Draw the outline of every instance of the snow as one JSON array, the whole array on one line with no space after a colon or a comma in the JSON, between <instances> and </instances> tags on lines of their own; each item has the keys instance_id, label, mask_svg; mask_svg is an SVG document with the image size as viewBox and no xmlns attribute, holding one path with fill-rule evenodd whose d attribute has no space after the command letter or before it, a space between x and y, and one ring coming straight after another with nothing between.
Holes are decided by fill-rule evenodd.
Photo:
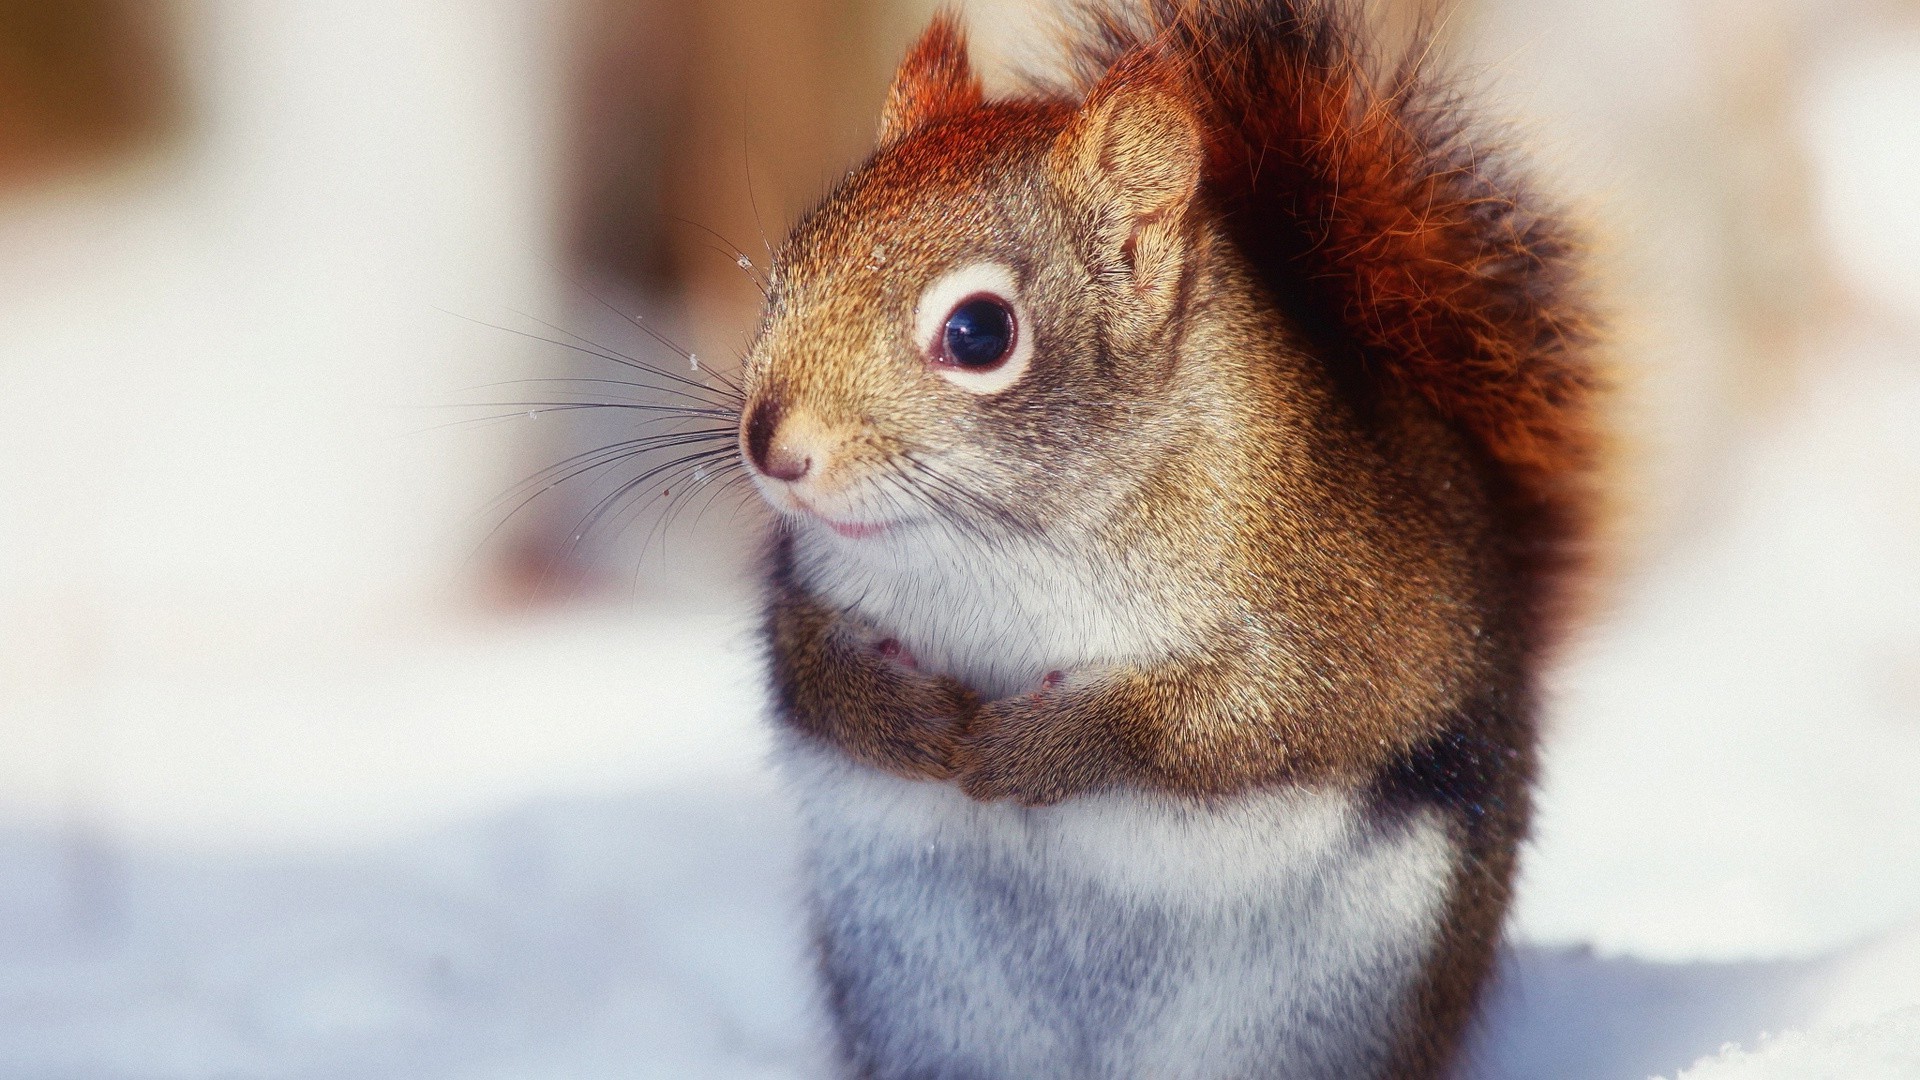
<instances>
[{"instance_id":1,"label":"snow","mask_svg":"<svg viewBox=\"0 0 1920 1080\"><path fill-rule=\"evenodd\" d=\"M403 1078L825 1077L795 893L793 822L767 784L750 780L617 798L541 803L411 838L344 852L183 852L92 846L73 834L15 829L0 838L0 1076L101 1080ZM1761 1033L1803 1026L1846 991L1848 967L1872 967L1886 950L1871 947L1837 959L1667 963L1525 945L1512 953L1480 1055L1485 1079L1631 1080L1666 1073L1738 1041L1763 1047L1760 1060L1798 1061L1831 1043L1761 1042ZM1913 937L1886 959L1912 975ZM1798 1076L1780 1071L1701 1076Z\"/></svg>"},{"instance_id":2,"label":"snow","mask_svg":"<svg viewBox=\"0 0 1920 1080\"><path fill-rule=\"evenodd\" d=\"M1676 1080L1907 1080L1920 1074L1920 1008L1893 1012L1877 1021L1832 1032L1790 1034L1766 1041L1760 1049L1750 1052L1735 1048L1681 1073Z\"/></svg>"},{"instance_id":3,"label":"snow","mask_svg":"<svg viewBox=\"0 0 1920 1080\"><path fill-rule=\"evenodd\" d=\"M1822 356L1820 386L1738 461L1724 482L1725 501L1695 541L1633 579L1615 612L1560 682L1537 829L1542 855L1530 864L1518 922L1535 940L1589 943L1648 956L1732 958L1833 949L1895 925L1920 910L1920 786L1911 782L1911 763L1920 758L1920 686L1914 683L1920 620L1920 372L1903 351L1864 343L1843 356Z\"/></svg>"}]
</instances>

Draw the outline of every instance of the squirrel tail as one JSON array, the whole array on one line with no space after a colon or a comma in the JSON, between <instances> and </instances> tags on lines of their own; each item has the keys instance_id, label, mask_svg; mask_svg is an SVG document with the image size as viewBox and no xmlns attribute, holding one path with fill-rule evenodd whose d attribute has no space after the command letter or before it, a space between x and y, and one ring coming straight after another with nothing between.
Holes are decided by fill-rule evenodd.
<instances>
[{"instance_id":1,"label":"squirrel tail","mask_svg":"<svg viewBox=\"0 0 1920 1080\"><path fill-rule=\"evenodd\" d=\"M1181 94L1208 134L1205 180L1234 237L1277 301L1331 366L1337 382L1360 391L1392 379L1422 394L1484 457L1525 569L1561 582L1579 568L1596 516L1594 475L1599 459L1597 335L1583 280L1581 246L1570 230L1475 133L1458 95L1426 69L1427 49L1417 43L1397 62L1369 55L1352 3L1330 0L1108 0L1081 5L1065 40L1075 90L1085 93L1110 76L1155 78ZM1568 592L1542 580L1535 612L1552 623Z\"/></svg>"}]
</instances>

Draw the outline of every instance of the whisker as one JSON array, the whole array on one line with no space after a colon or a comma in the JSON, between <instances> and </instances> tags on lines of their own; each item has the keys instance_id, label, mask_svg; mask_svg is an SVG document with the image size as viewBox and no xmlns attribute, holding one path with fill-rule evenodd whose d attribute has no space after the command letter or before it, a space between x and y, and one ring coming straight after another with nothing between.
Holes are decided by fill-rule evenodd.
<instances>
[{"instance_id":1,"label":"whisker","mask_svg":"<svg viewBox=\"0 0 1920 1080\"><path fill-rule=\"evenodd\" d=\"M669 408L629 403L581 402L496 402L450 407L504 407L515 411L450 421L420 429L417 433L422 434L452 428L482 426L518 420L536 419L549 413L602 409L657 411L668 415L653 417L643 423L659 420L686 419L731 419L725 416L698 412L675 411Z\"/></svg>"},{"instance_id":2,"label":"whisker","mask_svg":"<svg viewBox=\"0 0 1920 1080\"><path fill-rule=\"evenodd\" d=\"M692 364L697 364L694 354L645 322L641 317L622 310L588 287L576 277L555 266L555 270L575 287L597 303L644 333L658 343Z\"/></svg>"},{"instance_id":3,"label":"whisker","mask_svg":"<svg viewBox=\"0 0 1920 1080\"><path fill-rule=\"evenodd\" d=\"M532 400L528 401L486 401L461 403L450 407L463 408L498 408L558 411L589 409L604 409L627 410L666 414L671 417L730 420L737 419L738 414L730 410L712 409L692 409L678 406L639 402L569 401Z\"/></svg>"},{"instance_id":4,"label":"whisker","mask_svg":"<svg viewBox=\"0 0 1920 1080\"><path fill-rule=\"evenodd\" d=\"M710 250L727 257L736 267L740 269L759 292L763 299L767 299L769 295L766 284L754 273L752 260L744 252L728 251L734 246L730 244L725 248L707 242L705 246ZM695 224L684 219L677 219L689 224Z\"/></svg>"},{"instance_id":5,"label":"whisker","mask_svg":"<svg viewBox=\"0 0 1920 1080\"><path fill-rule=\"evenodd\" d=\"M518 385L550 385L560 388L573 384L614 387L657 394L661 389L654 384L626 380L581 376L546 376L504 380L467 387L460 392L474 392ZM737 415L738 410L729 405L726 409L730 414Z\"/></svg>"},{"instance_id":6,"label":"whisker","mask_svg":"<svg viewBox=\"0 0 1920 1080\"><path fill-rule=\"evenodd\" d=\"M753 215L771 266L774 255L765 226L758 208L752 172L750 144L751 136L751 114L747 107L748 103L743 100L743 136L742 145L744 170L750 205Z\"/></svg>"},{"instance_id":7,"label":"whisker","mask_svg":"<svg viewBox=\"0 0 1920 1080\"><path fill-rule=\"evenodd\" d=\"M1004 510L978 494L960 485L911 453L903 453L899 458L911 466L916 476L942 494L997 521L1005 522L1006 515ZM967 524L977 530L977 524L968 520Z\"/></svg>"},{"instance_id":8,"label":"whisker","mask_svg":"<svg viewBox=\"0 0 1920 1080\"><path fill-rule=\"evenodd\" d=\"M712 228L679 215L671 215L673 220L700 230L717 240L735 257L735 263L751 275L752 263L746 252L723 234Z\"/></svg>"},{"instance_id":9,"label":"whisker","mask_svg":"<svg viewBox=\"0 0 1920 1080\"><path fill-rule=\"evenodd\" d=\"M908 500L926 509L932 516L932 521L951 538L963 535L991 544L995 539L984 531L980 525L936 497L936 493L915 482L896 463L889 466L881 475L892 489L903 494Z\"/></svg>"},{"instance_id":10,"label":"whisker","mask_svg":"<svg viewBox=\"0 0 1920 1080\"><path fill-rule=\"evenodd\" d=\"M698 463L691 465L672 478L672 488L677 490L669 499L642 545L642 551L652 544L656 536L660 537L663 555L668 532L695 496L701 492L710 490L722 475L735 474L735 478L744 474L742 466L737 457L713 463ZM678 476L692 475L691 483L680 483ZM711 505L714 497L710 494L703 510ZM694 524L696 528L700 519L697 515Z\"/></svg>"},{"instance_id":11,"label":"whisker","mask_svg":"<svg viewBox=\"0 0 1920 1080\"><path fill-rule=\"evenodd\" d=\"M689 387L712 392L714 387L702 381L692 379L656 366L534 316L518 313L532 321L605 354L604 358L639 368ZM589 293L596 301L656 338L661 344L677 353L696 366L694 354L681 348L640 322L638 316L627 315L600 297Z\"/></svg>"},{"instance_id":12,"label":"whisker","mask_svg":"<svg viewBox=\"0 0 1920 1080\"><path fill-rule=\"evenodd\" d=\"M721 382L726 389L731 393L733 400L744 406L745 391L741 383L725 370L711 370L710 375ZM736 367L744 366L744 356L736 356Z\"/></svg>"},{"instance_id":13,"label":"whisker","mask_svg":"<svg viewBox=\"0 0 1920 1080\"><path fill-rule=\"evenodd\" d=\"M597 459L572 469L524 497L502 515L481 541L481 548L492 541L502 528L542 495L555 488L591 471L638 457L662 447L655 445L632 448L631 443L645 440L631 440L626 444L619 444L571 457L566 461L541 471L546 474L588 458ZM578 534L569 543L563 554L570 558L578 546ZM511 493L494 501L492 508L496 508L513 497ZM515 487L520 490L532 482L531 478ZM576 533L582 527L576 524ZM732 448L722 448L728 453Z\"/></svg>"},{"instance_id":14,"label":"whisker","mask_svg":"<svg viewBox=\"0 0 1920 1080\"><path fill-rule=\"evenodd\" d=\"M710 442L731 442L734 436L731 429L707 429L698 431L664 432L614 443L575 455L542 469L514 485L490 504L483 513L495 511L503 504L521 496L531 485L544 484L508 512L509 518L540 495L578 476L619 460L653 451Z\"/></svg>"},{"instance_id":15,"label":"whisker","mask_svg":"<svg viewBox=\"0 0 1920 1080\"><path fill-rule=\"evenodd\" d=\"M451 312L445 312L453 317L492 329L562 348L659 376L699 391L697 394L667 386L649 387L655 392L672 394L691 399L709 407L722 407L733 402L723 397L719 400L700 395L723 395L710 385L685 379L676 374L624 355L605 350L598 346L586 347L523 330L490 323Z\"/></svg>"},{"instance_id":16,"label":"whisker","mask_svg":"<svg viewBox=\"0 0 1920 1080\"><path fill-rule=\"evenodd\" d=\"M589 532L594 531L610 507L638 488L648 484L664 472L709 460L715 460L734 453L732 446L708 449L686 454L664 463L650 467L638 475L624 482L612 492L597 501L576 524L565 552L570 558L578 549L581 542Z\"/></svg>"},{"instance_id":17,"label":"whisker","mask_svg":"<svg viewBox=\"0 0 1920 1080\"><path fill-rule=\"evenodd\" d=\"M657 535L660 542L660 555L665 558L670 531L693 496L702 491L707 492L707 498L694 524L697 529L700 519L720 495L732 492L746 478L742 464L737 458L718 461L710 466L702 463L692 464L664 478L662 482L678 490L655 519L655 524L641 544L630 584L631 591L638 592L642 564ZM630 525L620 521L615 530L614 536L623 535ZM690 473L694 476L691 483L681 484L680 477ZM636 505L643 508L657 499L643 500ZM735 501L735 516L745 499Z\"/></svg>"},{"instance_id":18,"label":"whisker","mask_svg":"<svg viewBox=\"0 0 1920 1080\"><path fill-rule=\"evenodd\" d=\"M917 479L962 506L973 510L973 514L948 513L947 519L973 538L997 549L1005 549L1013 536L1025 537L1029 541L1046 538L1047 534L1032 522L1015 511L960 483L911 453L900 455L912 469ZM986 528L976 516L990 521L999 526L998 530Z\"/></svg>"}]
</instances>

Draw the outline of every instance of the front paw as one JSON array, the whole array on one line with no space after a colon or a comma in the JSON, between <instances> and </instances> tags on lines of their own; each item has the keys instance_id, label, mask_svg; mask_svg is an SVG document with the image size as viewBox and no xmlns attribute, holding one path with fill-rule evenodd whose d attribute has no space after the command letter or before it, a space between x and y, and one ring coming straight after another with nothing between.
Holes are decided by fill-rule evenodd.
<instances>
[{"instance_id":1,"label":"front paw","mask_svg":"<svg viewBox=\"0 0 1920 1080\"><path fill-rule=\"evenodd\" d=\"M979 801L1013 800L1027 807L1052 805L1087 790L1093 783L1078 768L1070 740L1062 740L1049 728L1048 717L1030 707L1039 695L997 703L981 708L960 738L954 759L956 779L965 794Z\"/></svg>"},{"instance_id":2,"label":"front paw","mask_svg":"<svg viewBox=\"0 0 1920 1080\"><path fill-rule=\"evenodd\" d=\"M978 706L978 699L971 690L952 678L903 671L895 684L885 716L869 734L878 758L892 770L917 778L945 780L954 779L965 729Z\"/></svg>"}]
</instances>

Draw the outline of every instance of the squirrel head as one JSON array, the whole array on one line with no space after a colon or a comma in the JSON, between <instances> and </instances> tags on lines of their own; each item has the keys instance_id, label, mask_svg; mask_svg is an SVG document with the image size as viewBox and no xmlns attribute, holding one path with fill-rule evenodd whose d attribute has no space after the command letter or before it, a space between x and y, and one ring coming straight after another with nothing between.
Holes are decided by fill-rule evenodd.
<instances>
[{"instance_id":1,"label":"squirrel head","mask_svg":"<svg viewBox=\"0 0 1920 1080\"><path fill-rule=\"evenodd\" d=\"M1171 369L1193 254L1207 239L1198 203L1204 150L1198 121L1148 68L1117 67L1080 105L1034 99L985 103L956 26L936 18L903 63L888 95L877 150L798 225L776 254L767 310L746 364L741 442L758 484L771 503L794 517L856 539L941 518L949 526L1041 529L1113 487L1112 448L1150 440ZM1048 498L1071 485L1072 500Z\"/></svg>"}]
</instances>

